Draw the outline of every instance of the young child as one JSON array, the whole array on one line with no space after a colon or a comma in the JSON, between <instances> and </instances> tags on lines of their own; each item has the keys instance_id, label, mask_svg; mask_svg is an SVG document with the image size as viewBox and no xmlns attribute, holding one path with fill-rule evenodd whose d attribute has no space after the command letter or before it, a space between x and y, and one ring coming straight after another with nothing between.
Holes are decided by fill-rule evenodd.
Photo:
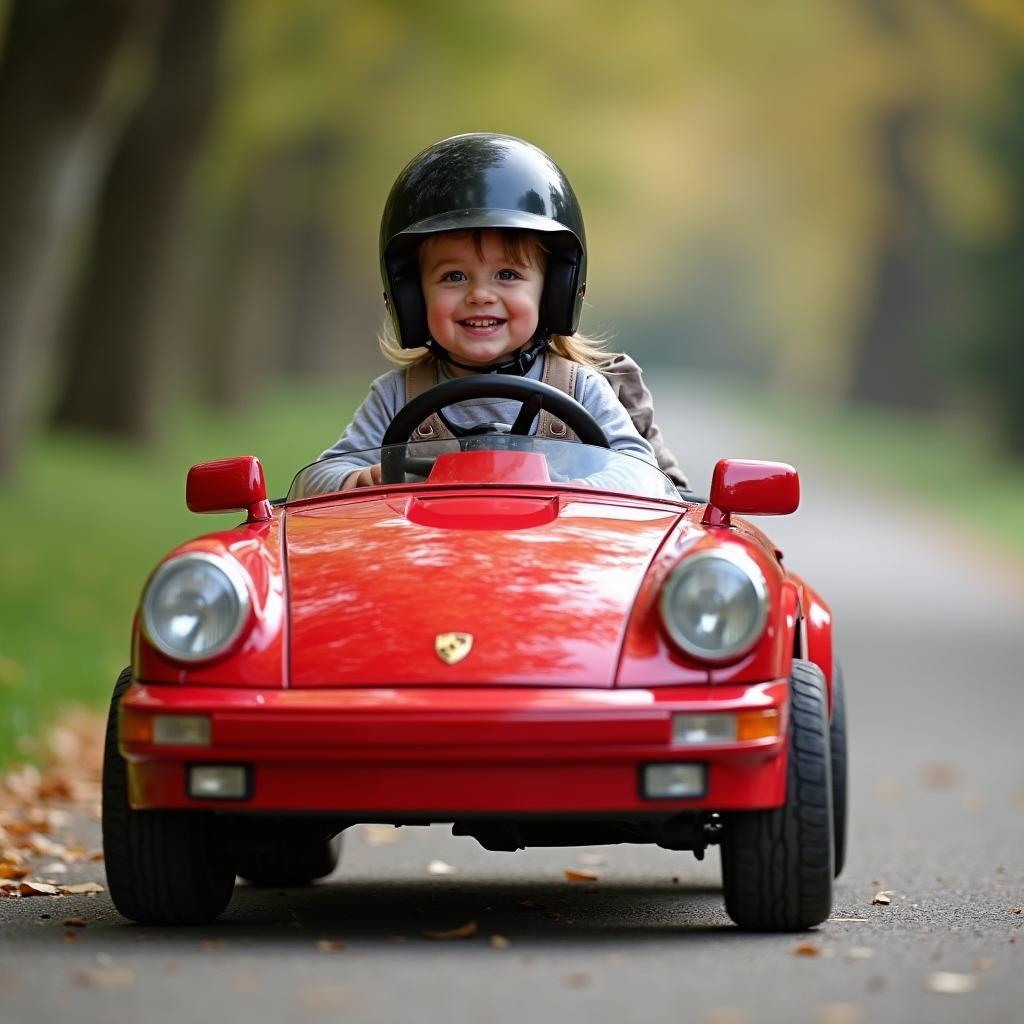
<instances>
[{"instance_id":1,"label":"young child","mask_svg":"<svg viewBox=\"0 0 1024 1024\"><path fill-rule=\"evenodd\" d=\"M587 251L582 216L574 193L564 174L541 150L517 138L494 134L468 134L443 140L416 156L395 181L385 207L380 231L380 263L393 334L380 340L384 354L401 368L378 377L339 441L320 456L331 461L332 486L347 489L380 483L380 466L357 454L378 448L391 419L409 400L436 384L460 376L491 373L516 374L548 382L578 400L602 427L612 447L657 464L680 488L688 483L653 423L652 401L636 363L624 354L608 355L598 344L575 333L586 288ZM514 421L520 403L485 399L451 406L444 415L456 427ZM452 437L436 414L415 430L412 441ZM538 436L570 438L566 426L544 411L535 426Z\"/></svg>"}]
</instances>

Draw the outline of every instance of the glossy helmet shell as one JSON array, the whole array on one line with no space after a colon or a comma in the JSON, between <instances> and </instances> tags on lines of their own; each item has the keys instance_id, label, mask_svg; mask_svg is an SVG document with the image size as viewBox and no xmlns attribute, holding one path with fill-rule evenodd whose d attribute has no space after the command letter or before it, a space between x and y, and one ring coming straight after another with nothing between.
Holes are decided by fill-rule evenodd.
<instances>
[{"instance_id":1,"label":"glossy helmet shell","mask_svg":"<svg viewBox=\"0 0 1024 1024\"><path fill-rule=\"evenodd\" d=\"M554 334L572 335L578 326L586 280L586 244L584 226L578 201L566 176L544 152L519 138L498 134L478 133L455 136L438 142L415 157L397 177L386 202L380 230L380 257L385 296L396 334L403 348L420 347L430 339L416 251L424 235L453 230L520 228L544 233L548 259L540 310L540 328Z\"/></svg>"}]
</instances>

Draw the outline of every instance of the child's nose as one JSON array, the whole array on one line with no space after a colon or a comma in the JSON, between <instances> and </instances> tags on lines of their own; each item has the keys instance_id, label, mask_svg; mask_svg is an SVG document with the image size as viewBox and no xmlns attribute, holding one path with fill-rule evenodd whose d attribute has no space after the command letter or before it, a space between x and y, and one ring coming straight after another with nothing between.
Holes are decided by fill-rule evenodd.
<instances>
[{"instance_id":1,"label":"child's nose","mask_svg":"<svg viewBox=\"0 0 1024 1024\"><path fill-rule=\"evenodd\" d=\"M483 281L473 283L470 290L469 295L470 301L480 302L484 302L493 300L494 294L493 290L489 282Z\"/></svg>"}]
</instances>

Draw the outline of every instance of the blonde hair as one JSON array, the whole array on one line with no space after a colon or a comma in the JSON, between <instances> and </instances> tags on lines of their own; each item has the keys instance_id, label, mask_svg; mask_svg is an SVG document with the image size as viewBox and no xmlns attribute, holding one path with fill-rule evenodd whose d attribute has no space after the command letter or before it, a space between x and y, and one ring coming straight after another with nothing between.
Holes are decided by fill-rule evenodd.
<instances>
[{"instance_id":1,"label":"blonde hair","mask_svg":"<svg viewBox=\"0 0 1024 1024\"><path fill-rule=\"evenodd\" d=\"M550 340L550 350L571 361L595 368L613 354L605 349L605 339L576 334L570 335L552 334ZM548 250L537 233L527 229L497 229L501 236L505 259L517 265L543 265L546 261ZM437 358L427 347L403 348L396 335L390 318L386 318L378 337L378 343L385 358L398 367L405 369ZM478 257L483 258L483 229L470 230ZM419 246L419 253L423 252L424 244L438 234L425 235Z\"/></svg>"}]
</instances>

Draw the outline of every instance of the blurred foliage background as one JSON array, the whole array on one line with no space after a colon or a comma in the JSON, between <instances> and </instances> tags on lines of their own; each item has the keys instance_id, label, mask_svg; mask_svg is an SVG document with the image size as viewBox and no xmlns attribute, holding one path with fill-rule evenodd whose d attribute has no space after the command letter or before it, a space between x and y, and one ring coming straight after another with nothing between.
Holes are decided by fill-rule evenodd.
<instances>
[{"instance_id":1,"label":"blurred foliage background","mask_svg":"<svg viewBox=\"0 0 1024 1024\"><path fill-rule=\"evenodd\" d=\"M1016 0L780 0L771 4L522 0L514 5L398 0L0 0L0 512L9 524L0 565L0 684L13 694L0 741L26 732L56 691L98 696L126 657L127 621L146 570L168 544L196 530L179 506L186 462L252 449L267 457L272 490L337 436L371 376L384 369L374 343L383 310L377 263L377 221L392 179L417 151L448 134L492 130L523 136L549 152L572 179L587 218L591 267L584 330L604 334L649 367L729 376L816 413L854 408L909 413L968 437L987 458L1020 461L1024 452L1024 6Z\"/></svg>"}]
</instances>

